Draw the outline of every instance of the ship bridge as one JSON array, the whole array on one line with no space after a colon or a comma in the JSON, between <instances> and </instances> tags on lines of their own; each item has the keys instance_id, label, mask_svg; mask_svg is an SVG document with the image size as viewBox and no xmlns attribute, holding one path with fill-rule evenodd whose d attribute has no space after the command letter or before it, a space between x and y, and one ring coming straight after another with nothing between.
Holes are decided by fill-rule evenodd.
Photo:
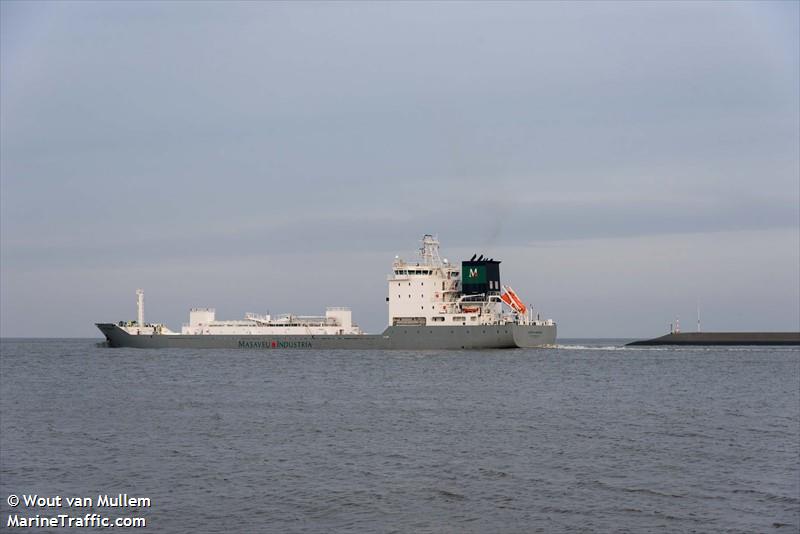
<instances>
[{"instance_id":1,"label":"ship bridge","mask_svg":"<svg viewBox=\"0 0 800 534\"><path fill-rule=\"evenodd\" d=\"M433 235L424 235L419 253L419 259L411 263L396 256L392 266L392 272L388 277L389 325L467 325L504 324L512 318L503 315L500 293L499 261L475 255L468 261L463 262L460 268L441 258L439 251L439 242Z\"/></svg>"}]
</instances>

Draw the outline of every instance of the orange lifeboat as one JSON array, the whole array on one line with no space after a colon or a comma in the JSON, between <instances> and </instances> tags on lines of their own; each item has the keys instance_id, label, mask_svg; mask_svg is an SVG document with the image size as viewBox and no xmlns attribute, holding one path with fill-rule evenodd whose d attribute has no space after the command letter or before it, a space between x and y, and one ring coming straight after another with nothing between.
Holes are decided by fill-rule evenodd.
<instances>
[{"instance_id":1,"label":"orange lifeboat","mask_svg":"<svg viewBox=\"0 0 800 534\"><path fill-rule=\"evenodd\" d=\"M504 292L500 297L502 301L519 314L523 315L527 312L527 307L523 304L521 300L513 290L513 289L507 286L503 286Z\"/></svg>"}]
</instances>

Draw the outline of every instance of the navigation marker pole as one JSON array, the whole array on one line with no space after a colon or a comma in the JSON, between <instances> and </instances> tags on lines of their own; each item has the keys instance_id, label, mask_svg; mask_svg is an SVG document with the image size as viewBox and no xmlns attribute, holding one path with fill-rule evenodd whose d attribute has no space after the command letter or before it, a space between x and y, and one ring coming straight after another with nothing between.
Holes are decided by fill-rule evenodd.
<instances>
[{"instance_id":1,"label":"navigation marker pole","mask_svg":"<svg viewBox=\"0 0 800 534\"><path fill-rule=\"evenodd\" d=\"M699 301L698 299L697 306L697 332L700 332L701 328L700 311Z\"/></svg>"}]
</instances>

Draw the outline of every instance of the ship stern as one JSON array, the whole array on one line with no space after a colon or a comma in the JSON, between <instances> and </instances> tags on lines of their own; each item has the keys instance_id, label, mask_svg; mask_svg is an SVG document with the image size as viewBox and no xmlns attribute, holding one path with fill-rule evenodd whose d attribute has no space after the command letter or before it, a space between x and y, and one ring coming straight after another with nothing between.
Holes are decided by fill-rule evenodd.
<instances>
[{"instance_id":1,"label":"ship stern","mask_svg":"<svg viewBox=\"0 0 800 534\"><path fill-rule=\"evenodd\" d=\"M533 348L551 346L555 346L557 337L557 326L554 324L547 324L541 325L531 324L527 325L523 324L518 324L513 326L513 339L517 347L522 348Z\"/></svg>"}]
</instances>

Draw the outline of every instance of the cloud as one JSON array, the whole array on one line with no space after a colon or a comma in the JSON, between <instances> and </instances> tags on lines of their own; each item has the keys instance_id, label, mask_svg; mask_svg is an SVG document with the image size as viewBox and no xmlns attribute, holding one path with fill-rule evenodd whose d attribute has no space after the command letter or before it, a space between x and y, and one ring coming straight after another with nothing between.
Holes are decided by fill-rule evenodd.
<instances>
[{"instance_id":1,"label":"cloud","mask_svg":"<svg viewBox=\"0 0 800 534\"><path fill-rule=\"evenodd\" d=\"M797 3L676 4L422 3L111 3L0 3L0 254L5 288L14 283L16 308L47 299L31 273L71 273L75 285L95 292L90 271L170 269L175 265L249 265L277 255L292 255L318 265L339 254L361 254L380 259L415 245L422 233L437 232L445 244L464 254L504 247L541 247L610 239L648 239L674 245L667 237L798 232L800 156L800 56ZM375 275L360 264L349 267L363 280Z\"/></svg>"}]
</instances>

